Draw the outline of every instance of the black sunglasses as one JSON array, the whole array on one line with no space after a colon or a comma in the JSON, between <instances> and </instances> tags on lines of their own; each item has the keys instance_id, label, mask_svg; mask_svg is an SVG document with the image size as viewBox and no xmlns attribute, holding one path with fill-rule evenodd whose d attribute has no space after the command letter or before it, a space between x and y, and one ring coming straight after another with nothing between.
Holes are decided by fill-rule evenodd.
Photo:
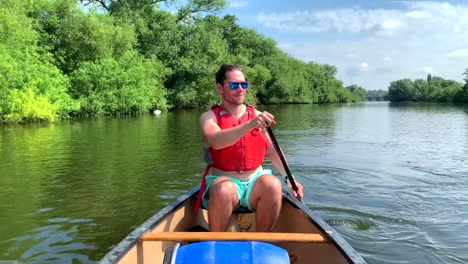
<instances>
[{"instance_id":1,"label":"black sunglasses","mask_svg":"<svg viewBox=\"0 0 468 264\"><path fill-rule=\"evenodd\" d=\"M244 88L244 90L248 88L248 82L244 81L246 82L229 82L230 89L234 90L238 88L240 86L243 90Z\"/></svg>"}]
</instances>

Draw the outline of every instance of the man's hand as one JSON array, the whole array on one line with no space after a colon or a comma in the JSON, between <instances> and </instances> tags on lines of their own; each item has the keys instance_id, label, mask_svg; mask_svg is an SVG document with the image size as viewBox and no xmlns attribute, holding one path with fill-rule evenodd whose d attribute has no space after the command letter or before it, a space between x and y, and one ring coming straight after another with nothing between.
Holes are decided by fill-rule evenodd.
<instances>
[{"instance_id":1,"label":"man's hand","mask_svg":"<svg viewBox=\"0 0 468 264\"><path fill-rule=\"evenodd\" d=\"M297 192L293 190L289 180L286 182L288 183L288 187L292 190L294 196L299 199L302 199L304 195L303 194L303 186L296 180L295 179L295 183L297 187Z\"/></svg>"},{"instance_id":2,"label":"man's hand","mask_svg":"<svg viewBox=\"0 0 468 264\"><path fill-rule=\"evenodd\" d=\"M265 128L276 124L276 122L273 115L265 111L259 114L253 119L250 122L251 127L256 128Z\"/></svg>"}]
</instances>

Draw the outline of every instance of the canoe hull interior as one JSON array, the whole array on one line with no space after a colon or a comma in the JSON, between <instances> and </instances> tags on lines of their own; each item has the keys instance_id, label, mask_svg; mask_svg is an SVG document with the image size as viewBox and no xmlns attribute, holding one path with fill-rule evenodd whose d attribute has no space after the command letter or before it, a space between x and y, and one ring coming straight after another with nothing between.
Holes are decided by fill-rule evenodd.
<instances>
[{"instance_id":1,"label":"canoe hull interior","mask_svg":"<svg viewBox=\"0 0 468 264\"><path fill-rule=\"evenodd\" d=\"M279 218L275 225L271 236L278 235L279 239L269 239L269 235L258 240L272 240L263 242L272 244L287 251L291 263L366 263L363 259L330 227L322 220L313 214L307 208L290 197L284 196ZM137 264L154 263L163 263L166 251L169 248L182 246L190 242L177 240L173 242L163 236L169 232L189 232L195 230L199 231L208 228L208 216L206 210L201 210L195 215L194 210L196 198L196 188L152 217L139 228L133 232L102 259L101 263ZM262 233L256 233L255 220L255 213L242 213L233 215L228 230L242 236L246 233L237 232L254 232L246 234L255 236ZM296 237L289 237L286 233L295 233ZM150 238L151 234L159 235L159 238Z\"/></svg>"}]
</instances>

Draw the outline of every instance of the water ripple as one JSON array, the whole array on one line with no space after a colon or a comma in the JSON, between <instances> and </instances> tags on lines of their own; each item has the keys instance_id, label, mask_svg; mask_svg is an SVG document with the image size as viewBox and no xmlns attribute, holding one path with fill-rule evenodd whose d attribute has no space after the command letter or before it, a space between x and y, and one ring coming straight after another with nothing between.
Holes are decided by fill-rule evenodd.
<instances>
[{"instance_id":1,"label":"water ripple","mask_svg":"<svg viewBox=\"0 0 468 264\"><path fill-rule=\"evenodd\" d=\"M468 117L463 107L447 105L369 103L345 105L292 105L268 106L266 110L274 114L279 123L274 128L279 142L286 155L292 171L305 188L304 202L340 233L370 264L385 263L468 263L467 200ZM18 260L27 263L92 263L99 259L135 227L200 181L203 170L201 134L198 123L200 111L173 111L156 118L147 116L124 118L97 118L51 125L38 125L0 128L0 217L0 259Z\"/></svg>"}]
</instances>

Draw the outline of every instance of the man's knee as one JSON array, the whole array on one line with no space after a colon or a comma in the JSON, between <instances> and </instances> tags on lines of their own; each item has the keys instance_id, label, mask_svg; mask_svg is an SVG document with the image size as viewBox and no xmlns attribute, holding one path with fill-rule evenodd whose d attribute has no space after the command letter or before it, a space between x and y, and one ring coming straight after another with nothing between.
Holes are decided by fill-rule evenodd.
<instances>
[{"instance_id":1,"label":"man's knee","mask_svg":"<svg viewBox=\"0 0 468 264\"><path fill-rule=\"evenodd\" d=\"M282 184L280 180L276 177L272 175L265 175L264 177L258 178L262 180L263 180L264 192L272 194L281 194L282 192Z\"/></svg>"},{"instance_id":2,"label":"man's knee","mask_svg":"<svg viewBox=\"0 0 468 264\"><path fill-rule=\"evenodd\" d=\"M251 196L251 200L256 200L261 198L274 199L276 200L281 199L282 195L282 184L280 180L276 177L272 175L264 175L260 177L259 177L255 183L250 196Z\"/></svg>"},{"instance_id":3,"label":"man's knee","mask_svg":"<svg viewBox=\"0 0 468 264\"><path fill-rule=\"evenodd\" d=\"M221 181L213 184L210 188L210 197L214 197L217 201L221 200L222 201L231 200L237 196L237 191L236 186L232 181L228 180L223 180Z\"/></svg>"}]
</instances>

